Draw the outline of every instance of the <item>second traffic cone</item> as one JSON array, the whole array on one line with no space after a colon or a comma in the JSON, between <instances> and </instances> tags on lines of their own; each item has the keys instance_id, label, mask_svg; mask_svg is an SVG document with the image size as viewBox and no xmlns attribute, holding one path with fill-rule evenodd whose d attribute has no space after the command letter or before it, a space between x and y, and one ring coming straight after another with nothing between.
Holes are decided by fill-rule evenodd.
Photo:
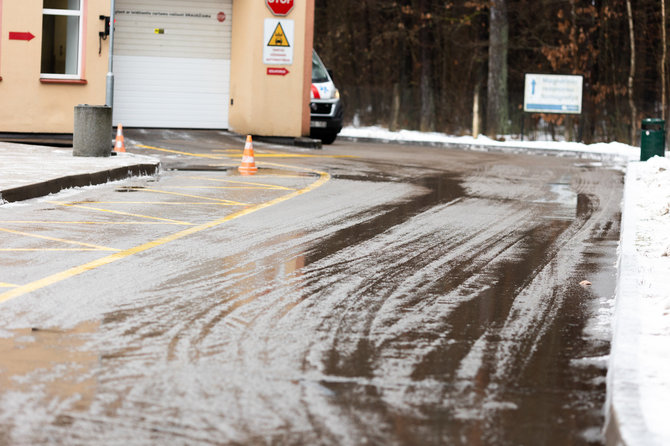
<instances>
[{"instance_id":1,"label":"second traffic cone","mask_svg":"<svg viewBox=\"0 0 670 446\"><path fill-rule=\"evenodd\" d=\"M117 133L114 150L116 152L126 152L125 145L125 143L121 124L118 125Z\"/></svg>"},{"instance_id":2,"label":"second traffic cone","mask_svg":"<svg viewBox=\"0 0 670 446\"><path fill-rule=\"evenodd\" d=\"M251 135L248 135L245 146L241 164L238 168L239 172L243 175L252 175L257 172L257 168L255 164L254 154L253 149L252 139Z\"/></svg>"}]
</instances>

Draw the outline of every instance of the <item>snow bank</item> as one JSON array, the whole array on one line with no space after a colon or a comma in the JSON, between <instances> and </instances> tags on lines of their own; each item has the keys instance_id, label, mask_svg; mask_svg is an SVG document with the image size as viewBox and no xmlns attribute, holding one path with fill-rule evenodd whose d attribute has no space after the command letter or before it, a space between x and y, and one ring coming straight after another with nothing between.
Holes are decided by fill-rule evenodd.
<instances>
[{"instance_id":1,"label":"snow bank","mask_svg":"<svg viewBox=\"0 0 670 446\"><path fill-rule=\"evenodd\" d=\"M616 142L608 143L587 144L571 142L549 141L524 141L516 140L509 136L503 141L494 140L482 135L476 138L471 136L452 136L441 133L404 130L393 132L377 126L369 127L346 127L342 129L340 136L352 138L369 138L390 141L408 141L425 143L499 147L504 148L520 148L540 150L569 151L574 152L593 153L621 157L627 160L638 160L640 156L640 148Z\"/></svg>"},{"instance_id":2,"label":"snow bank","mask_svg":"<svg viewBox=\"0 0 670 446\"><path fill-rule=\"evenodd\" d=\"M624 198L623 225L619 256L619 272L613 342L608 377L608 407L612 410L608 422L608 434L617 429L617 434L626 445L670 445L670 424L667 417L670 412L670 159L655 157L648 161L629 163Z\"/></svg>"}]
</instances>

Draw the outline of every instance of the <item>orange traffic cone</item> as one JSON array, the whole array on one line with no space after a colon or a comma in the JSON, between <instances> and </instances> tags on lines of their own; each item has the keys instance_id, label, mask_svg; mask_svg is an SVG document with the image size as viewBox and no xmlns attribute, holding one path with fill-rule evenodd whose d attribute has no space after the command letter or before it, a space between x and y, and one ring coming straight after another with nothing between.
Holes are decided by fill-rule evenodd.
<instances>
[{"instance_id":1,"label":"orange traffic cone","mask_svg":"<svg viewBox=\"0 0 670 446\"><path fill-rule=\"evenodd\" d=\"M126 152L124 138L121 124L118 125L116 140L115 141L115 146L114 151L117 152Z\"/></svg>"},{"instance_id":2,"label":"orange traffic cone","mask_svg":"<svg viewBox=\"0 0 670 446\"><path fill-rule=\"evenodd\" d=\"M257 172L257 168L255 164L253 148L252 139L251 135L248 135L245 146L241 164L238 168L239 172L243 175L252 175Z\"/></svg>"}]
</instances>

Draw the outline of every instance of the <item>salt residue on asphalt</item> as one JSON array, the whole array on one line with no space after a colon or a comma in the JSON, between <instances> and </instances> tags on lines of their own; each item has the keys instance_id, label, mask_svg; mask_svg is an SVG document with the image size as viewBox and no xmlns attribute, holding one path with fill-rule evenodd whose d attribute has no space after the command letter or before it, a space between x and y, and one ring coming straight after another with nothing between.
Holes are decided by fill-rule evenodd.
<instances>
[{"instance_id":1,"label":"salt residue on asphalt","mask_svg":"<svg viewBox=\"0 0 670 446\"><path fill-rule=\"evenodd\" d=\"M670 445L670 425L668 415L670 409L670 159L655 157L645 162L636 162L640 157L640 148L615 142L586 145L581 143L548 141L520 141L508 137L502 142L482 136L476 138L469 136L456 137L438 133L426 133L404 130L395 132L379 127L347 127L342 130L341 136L356 138L377 138L389 141L409 141L439 144L520 148L591 153L611 155L629 162L621 239L619 250L619 273L615 315L613 349L609 364L608 403L614 406L618 427L624 440L630 445Z\"/></svg>"}]
</instances>

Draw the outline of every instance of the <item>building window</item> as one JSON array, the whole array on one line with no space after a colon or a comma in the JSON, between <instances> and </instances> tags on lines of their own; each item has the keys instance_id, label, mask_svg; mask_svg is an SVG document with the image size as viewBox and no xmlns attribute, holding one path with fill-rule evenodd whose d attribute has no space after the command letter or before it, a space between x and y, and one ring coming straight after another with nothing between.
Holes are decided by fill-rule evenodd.
<instances>
[{"instance_id":1,"label":"building window","mask_svg":"<svg viewBox=\"0 0 670 446\"><path fill-rule=\"evenodd\" d=\"M43 12L41 68L41 78L74 79L80 79L81 66L82 20L83 0L43 0Z\"/></svg>"}]
</instances>

